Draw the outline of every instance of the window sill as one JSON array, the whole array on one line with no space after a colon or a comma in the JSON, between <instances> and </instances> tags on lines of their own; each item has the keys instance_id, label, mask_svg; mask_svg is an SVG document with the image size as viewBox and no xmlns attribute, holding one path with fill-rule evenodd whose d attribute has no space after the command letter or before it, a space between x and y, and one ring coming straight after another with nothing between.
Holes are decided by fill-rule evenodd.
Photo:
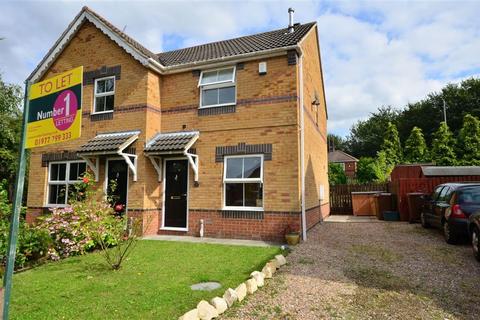
<instances>
[{"instance_id":1,"label":"window sill","mask_svg":"<svg viewBox=\"0 0 480 320\"><path fill-rule=\"evenodd\" d=\"M204 109L220 107L235 106L236 104L236 102L232 103L220 104L215 105L201 106L200 104L199 109Z\"/></svg>"},{"instance_id":2,"label":"window sill","mask_svg":"<svg viewBox=\"0 0 480 320\"><path fill-rule=\"evenodd\" d=\"M47 204L46 203L45 208L49 209L50 208L65 208L69 206L65 204Z\"/></svg>"},{"instance_id":3,"label":"window sill","mask_svg":"<svg viewBox=\"0 0 480 320\"><path fill-rule=\"evenodd\" d=\"M103 114L112 113L115 111L113 110L107 110L109 111L94 112L91 113L91 115L99 115Z\"/></svg>"},{"instance_id":4,"label":"window sill","mask_svg":"<svg viewBox=\"0 0 480 320\"><path fill-rule=\"evenodd\" d=\"M188 228L184 228L170 227L162 227L158 230L171 231L188 231Z\"/></svg>"},{"instance_id":5,"label":"window sill","mask_svg":"<svg viewBox=\"0 0 480 320\"><path fill-rule=\"evenodd\" d=\"M224 207L223 206L222 211L247 211L260 212L264 212L264 208L262 207Z\"/></svg>"}]
</instances>

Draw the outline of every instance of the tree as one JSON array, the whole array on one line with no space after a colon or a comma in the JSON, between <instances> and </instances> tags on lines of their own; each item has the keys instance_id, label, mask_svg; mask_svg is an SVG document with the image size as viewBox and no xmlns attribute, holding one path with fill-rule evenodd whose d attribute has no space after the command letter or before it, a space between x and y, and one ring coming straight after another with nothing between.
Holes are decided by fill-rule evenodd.
<instances>
[{"instance_id":1,"label":"tree","mask_svg":"<svg viewBox=\"0 0 480 320\"><path fill-rule=\"evenodd\" d=\"M463 122L463 126L459 133L458 140L458 151L460 159L460 163L463 165L480 165L480 122L478 118L473 116L469 114L466 114Z\"/></svg>"},{"instance_id":2,"label":"tree","mask_svg":"<svg viewBox=\"0 0 480 320\"><path fill-rule=\"evenodd\" d=\"M438 165L451 166L456 164L455 144L455 140L452 133L449 128L445 122L441 122L439 127L435 134L434 133L431 151L431 156L433 161Z\"/></svg>"},{"instance_id":3,"label":"tree","mask_svg":"<svg viewBox=\"0 0 480 320\"><path fill-rule=\"evenodd\" d=\"M361 157L358 162L357 165L357 170L356 175L358 182L363 183L368 183L377 180L377 177L375 169L375 159L370 157Z\"/></svg>"},{"instance_id":4,"label":"tree","mask_svg":"<svg viewBox=\"0 0 480 320\"><path fill-rule=\"evenodd\" d=\"M21 88L17 85L11 84L6 84L2 79L0 74L0 180L6 179L11 187L14 183L14 178L16 173L18 153L18 146L20 141L21 131L21 114L20 107L22 100Z\"/></svg>"},{"instance_id":5,"label":"tree","mask_svg":"<svg viewBox=\"0 0 480 320\"><path fill-rule=\"evenodd\" d=\"M347 177L342 166L340 164L336 163L329 163L329 167L328 176L330 185L342 184L346 184L347 182Z\"/></svg>"},{"instance_id":6,"label":"tree","mask_svg":"<svg viewBox=\"0 0 480 320\"><path fill-rule=\"evenodd\" d=\"M363 156L376 157L377 152L381 150L381 146L383 142L385 130L389 122L396 123L399 112L389 106L379 108L377 112L371 114L367 120L362 120L353 125L350 131L350 134L347 139L348 151L350 154L358 158Z\"/></svg>"},{"instance_id":7,"label":"tree","mask_svg":"<svg viewBox=\"0 0 480 320\"><path fill-rule=\"evenodd\" d=\"M443 105L445 101L448 123L449 126L454 135L459 134L463 121L464 116L468 113L480 119L480 79L471 78L463 81L458 84L447 84L441 91L428 94L425 98L419 101L407 104L402 110L401 106L391 107L380 107L376 112L372 113L368 119L359 121L353 125L347 138L348 152L358 158L365 156L375 157L377 152L381 149L385 129L389 121L397 125L400 141L406 141L411 132L412 128L416 126L422 130L427 145L431 145L433 141L433 137L438 127L438 123L443 122Z\"/></svg>"},{"instance_id":8,"label":"tree","mask_svg":"<svg viewBox=\"0 0 480 320\"><path fill-rule=\"evenodd\" d=\"M387 162L387 156L386 152L382 150L377 153L377 157L374 163L373 164L373 169L375 173L376 179L376 181L380 182L384 182L388 181L389 178L392 171L394 167L388 160Z\"/></svg>"},{"instance_id":9,"label":"tree","mask_svg":"<svg viewBox=\"0 0 480 320\"><path fill-rule=\"evenodd\" d=\"M389 122L385 133L383 142L381 150L385 153L386 161L391 167L397 164L402 162L403 158L403 154L399 136L396 125L390 122Z\"/></svg>"},{"instance_id":10,"label":"tree","mask_svg":"<svg viewBox=\"0 0 480 320\"><path fill-rule=\"evenodd\" d=\"M427 161L428 156L427 153L428 153L426 143L421 129L415 126L412 130L409 137L405 143L405 160L410 163L419 163Z\"/></svg>"},{"instance_id":11,"label":"tree","mask_svg":"<svg viewBox=\"0 0 480 320\"><path fill-rule=\"evenodd\" d=\"M347 141L342 137L338 135L329 133L327 137L328 144L329 148L334 147L335 150L339 150L346 151L348 150Z\"/></svg>"}]
</instances>

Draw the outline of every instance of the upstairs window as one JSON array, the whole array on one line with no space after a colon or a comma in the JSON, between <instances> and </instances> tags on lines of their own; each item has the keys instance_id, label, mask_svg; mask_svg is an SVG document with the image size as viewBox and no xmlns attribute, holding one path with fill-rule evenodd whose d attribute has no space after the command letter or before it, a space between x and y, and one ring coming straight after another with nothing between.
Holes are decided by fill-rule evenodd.
<instances>
[{"instance_id":1,"label":"upstairs window","mask_svg":"<svg viewBox=\"0 0 480 320\"><path fill-rule=\"evenodd\" d=\"M199 84L200 92L200 107L213 107L230 105L234 105L236 101L235 67L231 67L209 71L203 71L200 76Z\"/></svg>"},{"instance_id":2,"label":"upstairs window","mask_svg":"<svg viewBox=\"0 0 480 320\"><path fill-rule=\"evenodd\" d=\"M114 106L115 81L115 76L110 76L112 77L107 77L95 80L94 93L94 113L100 113L113 112Z\"/></svg>"},{"instance_id":3,"label":"upstairs window","mask_svg":"<svg viewBox=\"0 0 480 320\"><path fill-rule=\"evenodd\" d=\"M48 194L47 201L49 206L65 206L68 202L69 198L72 199L76 196L76 191L77 191L73 185L81 181L83 176L86 171L86 162L82 161L70 161L66 162L53 162L49 164L48 181Z\"/></svg>"},{"instance_id":4,"label":"upstairs window","mask_svg":"<svg viewBox=\"0 0 480 320\"><path fill-rule=\"evenodd\" d=\"M256 155L254 156L231 156L225 157L224 170L224 209L229 210L263 210L263 155Z\"/></svg>"}]
</instances>

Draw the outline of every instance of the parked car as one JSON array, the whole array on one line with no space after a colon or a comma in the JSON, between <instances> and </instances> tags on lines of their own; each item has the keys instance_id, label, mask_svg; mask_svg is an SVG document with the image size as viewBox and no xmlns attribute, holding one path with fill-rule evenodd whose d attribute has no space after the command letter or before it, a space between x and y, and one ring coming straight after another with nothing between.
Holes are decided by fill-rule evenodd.
<instances>
[{"instance_id":1,"label":"parked car","mask_svg":"<svg viewBox=\"0 0 480 320\"><path fill-rule=\"evenodd\" d=\"M476 212L476 213L471 215L469 219L469 231L473 252L473 253L475 257L479 262L480 260L480 212Z\"/></svg>"},{"instance_id":2,"label":"parked car","mask_svg":"<svg viewBox=\"0 0 480 320\"><path fill-rule=\"evenodd\" d=\"M480 209L480 183L447 183L436 186L431 196L424 197L425 202L422 209L421 218L421 223L423 227L427 228L431 226L443 229L444 236L447 243L452 244L458 242L461 238L465 238L469 236L468 225L469 216Z\"/></svg>"}]
</instances>

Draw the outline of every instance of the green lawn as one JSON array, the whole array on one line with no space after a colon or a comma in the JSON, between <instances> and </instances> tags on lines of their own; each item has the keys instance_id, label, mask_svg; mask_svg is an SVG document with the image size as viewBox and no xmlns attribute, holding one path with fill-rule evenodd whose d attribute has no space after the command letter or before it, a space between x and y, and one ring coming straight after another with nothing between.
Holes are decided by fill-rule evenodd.
<instances>
[{"instance_id":1,"label":"green lawn","mask_svg":"<svg viewBox=\"0 0 480 320\"><path fill-rule=\"evenodd\" d=\"M73 257L60 262L50 263L15 275L13 284L11 318L16 319L176 319L182 314L195 306L202 299L209 299L217 295L222 295L226 288L235 287L248 278L251 271L261 269L264 263L280 250L275 247L249 247L177 242L149 241L141 241L135 250L119 271L108 270L99 252L80 257ZM189 285L204 281L219 281L223 288L210 292L191 291Z\"/></svg>"}]
</instances>

